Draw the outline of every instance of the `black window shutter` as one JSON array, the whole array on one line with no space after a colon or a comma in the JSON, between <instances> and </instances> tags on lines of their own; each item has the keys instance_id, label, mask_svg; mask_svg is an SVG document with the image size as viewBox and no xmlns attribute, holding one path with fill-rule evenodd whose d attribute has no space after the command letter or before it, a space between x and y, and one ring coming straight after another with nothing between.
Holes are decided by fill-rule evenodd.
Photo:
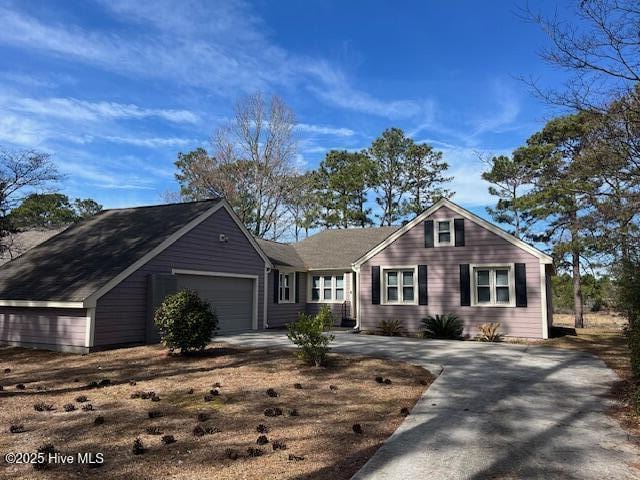
<instances>
[{"instance_id":1,"label":"black window shutter","mask_svg":"<svg viewBox=\"0 0 640 480\"><path fill-rule=\"evenodd\" d=\"M456 247L465 246L465 238L464 221L463 217L458 219L454 219L455 244Z\"/></svg>"},{"instance_id":2,"label":"black window shutter","mask_svg":"<svg viewBox=\"0 0 640 480\"><path fill-rule=\"evenodd\" d=\"M424 242L425 248L434 248L434 224L433 220L425 220L424 223Z\"/></svg>"},{"instance_id":3,"label":"black window shutter","mask_svg":"<svg viewBox=\"0 0 640 480\"><path fill-rule=\"evenodd\" d=\"M296 304L300 302L300 272L295 272L295 302Z\"/></svg>"},{"instance_id":4,"label":"black window shutter","mask_svg":"<svg viewBox=\"0 0 640 480\"><path fill-rule=\"evenodd\" d=\"M418 285L419 289L418 294L418 301L419 305L428 305L428 265L418 265Z\"/></svg>"},{"instance_id":5,"label":"black window shutter","mask_svg":"<svg viewBox=\"0 0 640 480\"><path fill-rule=\"evenodd\" d=\"M372 299L372 304L376 305L380 304L380 266L371 266L371 283L372 293L371 291Z\"/></svg>"},{"instance_id":6,"label":"black window shutter","mask_svg":"<svg viewBox=\"0 0 640 480\"><path fill-rule=\"evenodd\" d=\"M515 263L515 287L516 307L527 307L527 296L526 273L526 265L523 263Z\"/></svg>"},{"instance_id":7,"label":"black window shutter","mask_svg":"<svg viewBox=\"0 0 640 480\"><path fill-rule=\"evenodd\" d=\"M471 306L470 278L470 268L469 264L460 264L460 306Z\"/></svg>"},{"instance_id":8,"label":"black window shutter","mask_svg":"<svg viewBox=\"0 0 640 480\"><path fill-rule=\"evenodd\" d=\"M275 269L272 270L273 276L273 303L279 303L279 270Z\"/></svg>"}]
</instances>

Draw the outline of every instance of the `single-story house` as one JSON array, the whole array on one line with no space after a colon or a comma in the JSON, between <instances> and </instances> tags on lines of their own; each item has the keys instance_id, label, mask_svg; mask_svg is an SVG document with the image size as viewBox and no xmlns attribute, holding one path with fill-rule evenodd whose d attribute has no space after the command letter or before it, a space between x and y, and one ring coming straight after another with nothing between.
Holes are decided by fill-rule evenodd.
<instances>
[{"instance_id":1,"label":"single-story house","mask_svg":"<svg viewBox=\"0 0 640 480\"><path fill-rule=\"evenodd\" d=\"M184 288L195 290L215 307L223 333L279 327L296 320L300 312L316 313L325 304L330 306L338 323L374 332L382 320L399 319L407 331L419 331L421 319L430 314L453 313L465 322L465 332L472 336L484 322L500 322L507 336L546 338L551 320L551 257L444 198L402 227L356 228L322 231L293 245L253 238L224 199L124 209L107 210L94 217L70 227L0 268L0 343L82 352L159 341L159 335L153 323L153 312L166 295Z\"/></svg>"}]
</instances>

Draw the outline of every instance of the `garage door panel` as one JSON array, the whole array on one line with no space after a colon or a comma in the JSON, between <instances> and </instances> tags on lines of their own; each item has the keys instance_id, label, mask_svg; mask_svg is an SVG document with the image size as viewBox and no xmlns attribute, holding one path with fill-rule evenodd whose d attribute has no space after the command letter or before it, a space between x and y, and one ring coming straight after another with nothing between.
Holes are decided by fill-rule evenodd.
<instances>
[{"instance_id":1,"label":"garage door panel","mask_svg":"<svg viewBox=\"0 0 640 480\"><path fill-rule=\"evenodd\" d=\"M223 333L253 329L254 295L254 280L244 278L203 276L197 275L178 275L178 289L189 289L197 292L201 298L208 302L213 306L218 318L218 332Z\"/></svg>"}]
</instances>

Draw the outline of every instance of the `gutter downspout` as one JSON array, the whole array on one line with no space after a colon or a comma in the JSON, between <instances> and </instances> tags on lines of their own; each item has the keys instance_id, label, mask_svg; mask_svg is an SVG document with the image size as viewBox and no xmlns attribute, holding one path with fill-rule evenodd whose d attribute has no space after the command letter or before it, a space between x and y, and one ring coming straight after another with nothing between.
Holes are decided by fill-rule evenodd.
<instances>
[{"instance_id":1,"label":"gutter downspout","mask_svg":"<svg viewBox=\"0 0 640 480\"><path fill-rule=\"evenodd\" d=\"M268 276L272 269L265 265L264 271L263 294L263 329L269 329L268 320L268 303L267 299L268 295Z\"/></svg>"}]
</instances>

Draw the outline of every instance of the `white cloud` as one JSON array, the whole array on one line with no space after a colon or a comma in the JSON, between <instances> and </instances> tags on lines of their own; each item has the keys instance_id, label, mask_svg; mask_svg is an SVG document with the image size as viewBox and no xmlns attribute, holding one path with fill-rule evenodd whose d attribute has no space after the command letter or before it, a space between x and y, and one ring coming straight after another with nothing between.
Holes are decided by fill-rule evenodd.
<instances>
[{"instance_id":1,"label":"white cloud","mask_svg":"<svg viewBox=\"0 0 640 480\"><path fill-rule=\"evenodd\" d=\"M5 111L0 117L0 143L2 143L16 146L33 147L40 145L44 137L42 129L38 123L26 118L14 115Z\"/></svg>"},{"instance_id":2,"label":"white cloud","mask_svg":"<svg viewBox=\"0 0 640 480\"><path fill-rule=\"evenodd\" d=\"M307 124L303 123L299 123L295 125L295 130L305 133L315 134L336 136L341 137L349 137L354 135L356 133L352 130L347 128L339 128L328 126Z\"/></svg>"},{"instance_id":3,"label":"white cloud","mask_svg":"<svg viewBox=\"0 0 640 480\"><path fill-rule=\"evenodd\" d=\"M496 200L488 192L489 183L483 180L481 176L484 166L480 159L481 157L505 154L509 154L512 149L501 149L497 150L485 149L477 149L464 146L450 146L438 149L443 152L443 157L449 164L448 176L452 176L453 180L448 188L456 192L454 197L454 201L468 207L486 206L493 205Z\"/></svg>"},{"instance_id":4,"label":"white cloud","mask_svg":"<svg viewBox=\"0 0 640 480\"><path fill-rule=\"evenodd\" d=\"M156 117L174 123L188 123L192 124L198 122L198 116L187 110L144 108L136 105L102 101L98 102L93 102L71 98L47 98L43 99L25 98L11 99L3 98L4 103L14 110L40 115L80 121L97 121L103 119L141 119Z\"/></svg>"},{"instance_id":5,"label":"white cloud","mask_svg":"<svg viewBox=\"0 0 640 480\"><path fill-rule=\"evenodd\" d=\"M352 87L345 75L334 67L323 61L313 61L301 66L303 71L315 78L319 82L310 84L308 88L322 99L335 106L346 109L386 117L393 119L410 118L422 113L425 105L413 100L383 100L376 98L369 94ZM429 102L423 102L428 106Z\"/></svg>"},{"instance_id":6,"label":"white cloud","mask_svg":"<svg viewBox=\"0 0 640 480\"><path fill-rule=\"evenodd\" d=\"M216 3L214 9L209 2L189 2L188 6L170 1L143 2L115 1L102 2L106 11L120 21L131 25L126 34L86 30L77 26L46 23L33 16L5 7L0 7L0 43L47 52L67 60L72 59L138 78L156 78L167 79L180 84L207 88L217 95L226 96L283 86L302 86L330 105L349 110L396 119L409 118L423 114L428 102L405 99L381 99L354 87L352 81L341 71L321 58L308 58L292 54L276 44L250 6L241 0L228 0Z\"/></svg>"},{"instance_id":7,"label":"white cloud","mask_svg":"<svg viewBox=\"0 0 640 480\"><path fill-rule=\"evenodd\" d=\"M198 140L171 137L167 138L157 137L148 138L111 136L104 136L102 138L111 142L141 147L152 148L181 147L197 144Z\"/></svg>"}]
</instances>

